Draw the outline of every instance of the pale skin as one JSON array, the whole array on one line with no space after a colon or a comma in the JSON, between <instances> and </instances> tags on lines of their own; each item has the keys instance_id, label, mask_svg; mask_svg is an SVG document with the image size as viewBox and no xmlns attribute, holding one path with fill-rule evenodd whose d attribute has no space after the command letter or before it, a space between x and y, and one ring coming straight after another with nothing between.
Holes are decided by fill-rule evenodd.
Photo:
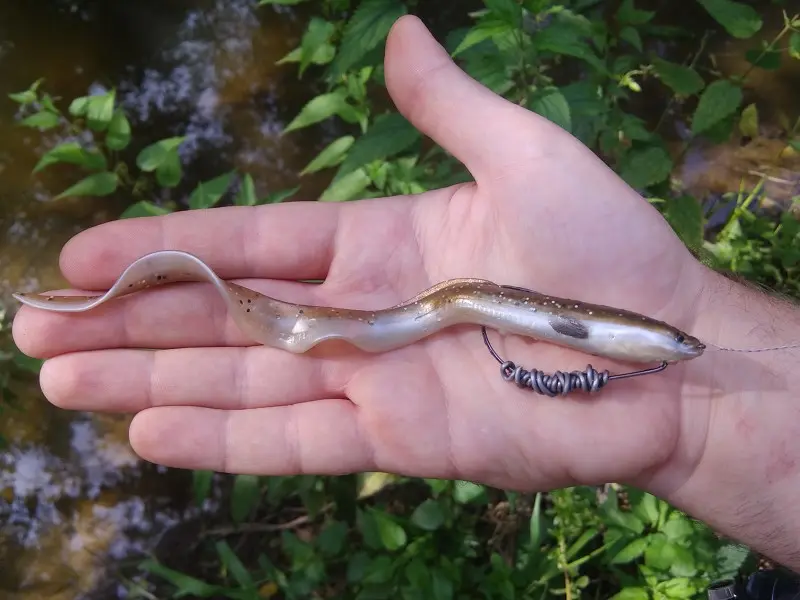
<instances>
[{"instance_id":1,"label":"pale skin","mask_svg":"<svg viewBox=\"0 0 800 600\"><path fill-rule=\"evenodd\" d=\"M131 445L143 459L175 467L261 474L333 474L377 470L414 476L464 479L527 492L613 481L640 486L790 568L800 569L800 478L800 403L791 385L798 385L797 350L752 354L712 351L657 375L617 382L593 397L543 398L501 380L497 364L485 350L477 327L449 329L408 347L375 356L335 342L300 355L252 344L241 334L211 286L182 283L135 294L86 313L60 314L22 307L13 323L13 336L24 353L46 359L41 375L42 391L51 402L65 409L136 413L130 428ZM531 288L541 292L635 311L667 322L695 336L726 347L752 348L800 341L798 310L714 273L693 258L657 211L572 137L540 117L493 94L462 73L414 16L396 22L387 43L386 81L395 104L411 122L465 164L477 181L420 195L336 204L305 202L250 208L222 208L104 224L79 234L62 249L61 268L72 287L86 291L106 290L131 261L158 249L180 249L198 255L222 277L292 302L373 310L397 304L445 278L474 277ZM509 336L496 344L500 353L530 368L583 369L587 355ZM627 366L592 357L592 365L618 372ZM294 282L301 279L326 279L321 286Z\"/></svg>"}]
</instances>

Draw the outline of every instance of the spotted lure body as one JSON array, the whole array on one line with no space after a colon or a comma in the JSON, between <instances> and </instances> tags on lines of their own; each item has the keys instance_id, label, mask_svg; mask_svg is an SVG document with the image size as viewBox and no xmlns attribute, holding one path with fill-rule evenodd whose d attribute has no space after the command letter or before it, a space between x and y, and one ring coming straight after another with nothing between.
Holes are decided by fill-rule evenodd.
<instances>
[{"instance_id":1,"label":"spotted lure body","mask_svg":"<svg viewBox=\"0 0 800 600\"><path fill-rule=\"evenodd\" d=\"M296 353L306 352L321 342L334 339L344 340L366 352L386 352L417 342L446 328L462 324L479 325L548 342L597 356L637 363L673 362L691 359L701 355L705 347L699 340L667 324L633 312L547 296L528 290L503 286L481 279L453 279L434 286L401 304L381 310L369 311L305 305L281 301L219 278L210 267L194 255L182 251L166 250L146 255L132 263L105 294L97 296L60 296L41 294L18 293L13 296L27 306L57 312L81 312L90 310L117 298L152 287L177 282L206 281L216 288L241 331L254 342Z\"/></svg>"}]
</instances>

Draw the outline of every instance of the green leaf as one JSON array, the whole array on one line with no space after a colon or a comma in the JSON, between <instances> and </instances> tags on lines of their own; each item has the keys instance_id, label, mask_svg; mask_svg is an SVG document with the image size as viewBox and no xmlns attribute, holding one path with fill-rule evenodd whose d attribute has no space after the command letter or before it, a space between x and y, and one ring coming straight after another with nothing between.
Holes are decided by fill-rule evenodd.
<instances>
[{"instance_id":1,"label":"green leaf","mask_svg":"<svg viewBox=\"0 0 800 600\"><path fill-rule=\"evenodd\" d=\"M758 12L753 8L741 2L730 0L697 0L714 19L723 26L730 35L741 39L750 38L761 29L763 22Z\"/></svg>"},{"instance_id":2,"label":"green leaf","mask_svg":"<svg viewBox=\"0 0 800 600\"><path fill-rule=\"evenodd\" d=\"M718 569L721 577L732 577L737 574L746 561L750 554L750 550L746 547L735 544L726 544L718 549L715 557Z\"/></svg>"},{"instance_id":3,"label":"green leaf","mask_svg":"<svg viewBox=\"0 0 800 600\"><path fill-rule=\"evenodd\" d=\"M520 28L522 24L522 9L517 0L483 0L488 9L502 21L506 23L513 28Z\"/></svg>"},{"instance_id":4,"label":"green leaf","mask_svg":"<svg viewBox=\"0 0 800 600\"><path fill-rule=\"evenodd\" d=\"M664 210L664 215L666 219L686 246L697 251L703 245L704 237L704 220L702 207L696 198L689 195L684 195L667 200Z\"/></svg>"},{"instance_id":5,"label":"green leaf","mask_svg":"<svg viewBox=\"0 0 800 600\"><path fill-rule=\"evenodd\" d=\"M168 153L163 161L156 169L156 179L160 186L170 188L175 187L179 184L182 177L182 167L180 157L177 151L173 151Z\"/></svg>"},{"instance_id":6,"label":"green leaf","mask_svg":"<svg viewBox=\"0 0 800 600\"><path fill-rule=\"evenodd\" d=\"M76 117L80 117L85 115L88 108L89 102L89 96L82 96L74 99L69 106L68 111L71 115Z\"/></svg>"},{"instance_id":7,"label":"green leaf","mask_svg":"<svg viewBox=\"0 0 800 600\"><path fill-rule=\"evenodd\" d=\"M665 523L661 530L667 537L670 541L680 541L687 540L694 533L694 529L686 518L681 516L678 516L671 519Z\"/></svg>"},{"instance_id":8,"label":"green leaf","mask_svg":"<svg viewBox=\"0 0 800 600\"><path fill-rule=\"evenodd\" d=\"M633 0L623 0L617 13L617 18L621 24L637 26L645 24L652 20L655 15L655 11L650 11L638 9L635 8Z\"/></svg>"},{"instance_id":9,"label":"green leaf","mask_svg":"<svg viewBox=\"0 0 800 600\"><path fill-rule=\"evenodd\" d=\"M482 42L495 36L507 34L511 29L507 23L491 19L487 19L470 28L459 44L451 54L453 58L468 49Z\"/></svg>"},{"instance_id":10,"label":"green leaf","mask_svg":"<svg viewBox=\"0 0 800 600\"><path fill-rule=\"evenodd\" d=\"M296 5L308 0L259 0L258 4L259 6L264 5Z\"/></svg>"},{"instance_id":11,"label":"green leaf","mask_svg":"<svg viewBox=\"0 0 800 600\"><path fill-rule=\"evenodd\" d=\"M634 512L646 523L650 525L656 525L659 520L659 500L651 494L647 493L642 493L640 498L634 507Z\"/></svg>"},{"instance_id":12,"label":"green leaf","mask_svg":"<svg viewBox=\"0 0 800 600\"><path fill-rule=\"evenodd\" d=\"M445 517L441 506L437 500L428 498L414 510L411 519L416 526L428 531L434 531L440 527L444 523Z\"/></svg>"},{"instance_id":13,"label":"green leaf","mask_svg":"<svg viewBox=\"0 0 800 600\"><path fill-rule=\"evenodd\" d=\"M742 135L752 138L757 138L759 134L759 119L757 106L753 102L742 111L739 123L739 129Z\"/></svg>"},{"instance_id":14,"label":"green leaf","mask_svg":"<svg viewBox=\"0 0 800 600\"><path fill-rule=\"evenodd\" d=\"M131 140L131 127L127 118L122 109L117 109L114 113L108 127L108 131L106 135L106 144L109 149L119 151L127 147Z\"/></svg>"},{"instance_id":15,"label":"green leaf","mask_svg":"<svg viewBox=\"0 0 800 600\"><path fill-rule=\"evenodd\" d=\"M644 554L649 542L649 538L645 537L637 538L626 546L610 560L611 564L623 564L631 562L637 559Z\"/></svg>"},{"instance_id":16,"label":"green leaf","mask_svg":"<svg viewBox=\"0 0 800 600\"><path fill-rule=\"evenodd\" d=\"M359 4L345 28L338 52L330 67L330 76L336 79L358 62L362 57L385 40L392 26L396 20L407 13L406 5L396 0L365 0Z\"/></svg>"},{"instance_id":17,"label":"green leaf","mask_svg":"<svg viewBox=\"0 0 800 600\"><path fill-rule=\"evenodd\" d=\"M20 123L21 125L32 128L37 128L41 130L46 130L55 127L59 122L59 117L57 114L47 111L41 111L24 118Z\"/></svg>"},{"instance_id":18,"label":"green leaf","mask_svg":"<svg viewBox=\"0 0 800 600\"><path fill-rule=\"evenodd\" d=\"M622 29L619 34L621 39L631 44L634 48L640 52L644 51L643 50L643 45L641 37L639 31L635 27L627 26Z\"/></svg>"},{"instance_id":19,"label":"green leaf","mask_svg":"<svg viewBox=\"0 0 800 600\"><path fill-rule=\"evenodd\" d=\"M650 596L646 588L640 587L627 587L609 598L609 600L650 600Z\"/></svg>"},{"instance_id":20,"label":"green leaf","mask_svg":"<svg viewBox=\"0 0 800 600\"><path fill-rule=\"evenodd\" d=\"M741 104L743 96L741 88L725 79L712 82L701 95L693 117L691 129L694 136L703 133L733 114Z\"/></svg>"},{"instance_id":21,"label":"green leaf","mask_svg":"<svg viewBox=\"0 0 800 600\"><path fill-rule=\"evenodd\" d=\"M274 204L279 203L293 196L300 189L300 185L295 187L277 191L269 194L257 203L261 205L266 204Z\"/></svg>"},{"instance_id":22,"label":"green leaf","mask_svg":"<svg viewBox=\"0 0 800 600\"><path fill-rule=\"evenodd\" d=\"M405 530L388 515L378 510L371 509L370 511L375 521L380 539L386 549L393 551L402 548L407 543L407 536Z\"/></svg>"},{"instance_id":23,"label":"green leaf","mask_svg":"<svg viewBox=\"0 0 800 600\"><path fill-rule=\"evenodd\" d=\"M89 128L98 131L102 130L109 126L114 113L115 90L112 90L106 94L91 96L88 99L88 103L86 112L87 124Z\"/></svg>"},{"instance_id":24,"label":"green leaf","mask_svg":"<svg viewBox=\"0 0 800 600\"><path fill-rule=\"evenodd\" d=\"M36 102L37 98L37 94L33 91L27 89L26 91L14 93L9 93L8 96L11 100L22 105L27 105Z\"/></svg>"},{"instance_id":25,"label":"green leaf","mask_svg":"<svg viewBox=\"0 0 800 600\"><path fill-rule=\"evenodd\" d=\"M333 521L324 528L317 538L317 543L321 551L328 556L334 556L340 553L344 547L348 532L348 527L343 521Z\"/></svg>"},{"instance_id":26,"label":"green leaf","mask_svg":"<svg viewBox=\"0 0 800 600\"><path fill-rule=\"evenodd\" d=\"M553 88L549 88L533 96L528 106L529 109L544 117L569 132L572 130L572 124L570 107L564 95L557 89Z\"/></svg>"},{"instance_id":27,"label":"green leaf","mask_svg":"<svg viewBox=\"0 0 800 600\"><path fill-rule=\"evenodd\" d=\"M248 172L242 180L239 191L234 199L234 204L241 206L254 206L259 202L256 194L255 185L252 177Z\"/></svg>"},{"instance_id":28,"label":"green leaf","mask_svg":"<svg viewBox=\"0 0 800 600\"><path fill-rule=\"evenodd\" d=\"M207 598L219 594L222 590L217 586L210 584L198 579L168 568L151 559L147 559L138 565L139 567L166 580L178 589L174 597L179 597L191 595Z\"/></svg>"},{"instance_id":29,"label":"green leaf","mask_svg":"<svg viewBox=\"0 0 800 600\"><path fill-rule=\"evenodd\" d=\"M310 64L321 65L329 63L334 57L336 49L332 44L328 43L321 44L310 59ZM276 66L290 63L299 63L302 59L302 47L297 47L276 62Z\"/></svg>"},{"instance_id":30,"label":"green leaf","mask_svg":"<svg viewBox=\"0 0 800 600\"><path fill-rule=\"evenodd\" d=\"M543 493L539 492L536 495L529 524L529 532L530 536L529 543L531 550L538 549L543 540L545 529L544 517L541 512L542 494Z\"/></svg>"},{"instance_id":31,"label":"green leaf","mask_svg":"<svg viewBox=\"0 0 800 600\"><path fill-rule=\"evenodd\" d=\"M339 90L317 96L304 105L298 114L284 129L283 134L318 123L335 115L351 115L355 112L355 108L348 104L343 90Z\"/></svg>"},{"instance_id":32,"label":"green leaf","mask_svg":"<svg viewBox=\"0 0 800 600\"><path fill-rule=\"evenodd\" d=\"M657 57L653 58L653 64L655 71L663 83L669 87L677 94L681 96L689 96L700 92L703 88L705 83L700 75L694 68L673 63Z\"/></svg>"},{"instance_id":33,"label":"green leaf","mask_svg":"<svg viewBox=\"0 0 800 600\"><path fill-rule=\"evenodd\" d=\"M312 17L305 33L302 38L301 45L301 54L299 70L300 77L311 63L321 47L327 43L332 35L335 31L335 25L325 20L318 17Z\"/></svg>"},{"instance_id":34,"label":"green leaf","mask_svg":"<svg viewBox=\"0 0 800 600\"><path fill-rule=\"evenodd\" d=\"M45 359L39 359L30 357L18 351L14 352L13 362L16 366L30 373L39 374Z\"/></svg>"},{"instance_id":35,"label":"green leaf","mask_svg":"<svg viewBox=\"0 0 800 600\"><path fill-rule=\"evenodd\" d=\"M620 175L628 184L637 189L642 189L662 182L668 178L673 168L673 162L666 150L660 147L651 147L640 150L632 150L626 156L621 170Z\"/></svg>"},{"instance_id":36,"label":"green leaf","mask_svg":"<svg viewBox=\"0 0 800 600\"><path fill-rule=\"evenodd\" d=\"M745 59L753 65L765 70L776 70L780 68L781 64L781 51L777 50L768 51L760 49L750 49L745 52Z\"/></svg>"},{"instance_id":37,"label":"green leaf","mask_svg":"<svg viewBox=\"0 0 800 600\"><path fill-rule=\"evenodd\" d=\"M486 498L486 491L484 486L468 481L456 481L453 493L453 498L459 503L464 504L479 501L484 501Z\"/></svg>"},{"instance_id":38,"label":"green leaf","mask_svg":"<svg viewBox=\"0 0 800 600\"><path fill-rule=\"evenodd\" d=\"M327 202L330 201L345 201L354 199L366 189L372 182L371 178L367 174L364 169L358 169L339 179L332 182L320 196L319 201Z\"/></svg>"},{"instance_id":39,"label":"green leaf","mask_svg":"<svg viewBox=\"0 0 800 600\"><path fill-rule=\"evenodd\" d=\"M356 139L350 135L345 135L332 142L304 167L300 173L301 176L313 173L336 165L342 162L347 152L353 144Z\"/></svg>"},{"instance_id":40,"label":"green leaf","mask_svg":"<svg viewBox=\"0 0 800 600\"><path fill-rule=\"evenodd\" d=\"M147 172L151 172L155 170L166 161L169 154L176 151L185 138L181 136L163 139L156 142L142 149L137 156L136 163L140 170Z\"/></svg>"},{"instance_id":41,"label":"green leaf","mask_svg":"<svg viewBox=\"0 0 800 600\"><path fill-rule=\"evenodd\" d=\"M254 590L255 583L250 573L226 541L220 540L215 543L215 548L222 564L233 577L243 590ZM255 594L248 596L242 596L243 599L247 597L256 598Z\"/></svg>"},{"instance_id":42,"label":"green leaf","mask_svg":"<svg viewBox=\"0 0 800 600\"><path fill-rule=\"evenodd\" d=\"M58 199L66 197L93 196L105 196L111 194L116 191L118 183L117 175L112 172L103 172L94 174L88 176L61 193L57 195L54 199Z\"/></svg>"},{"instance_id":43,"label":"green leaf","mask_svg":"<svg viewBox=\"0 0 800 600\"><path fill-rule=\"evenodd\" d=\"M170 214L170 211L149 201L140 201L130 206L120 215L119 219L155 216ZM201 484L210 488L212 472L208 471L193 471L195 484L197 483L201 473L209 479Z\"/></svg>"},{"instance_id":44,"label":"green leaf","mask_svg":"<svg viewBox=\"0 0 800 600\"><path fill-rule=\"evenodd\" d=\"M258 503L260 493L259 478L253 475L236 475L234 479L230 507L232 520L236 523L240 523L253 512Z\"/></svg>"},{"instance_id":45,"label":"green leaf","mask_svg":"<svg viewBox=\"0 0 800 600\"><path fill-rule=\"evenodd\" d=\"M80 166L95 171L107 169L107 162L105 157L102 153L94 151L88 151L79 144L75 142L65 142L54 147L45 153L37 163L32 172L37 173L48 166L59 163L66 163Z\"/></svg>"},{"instance_id":46,"label":"green leaf","mask_svg":"<svg viewBox=\"0 0 800 600\"><path fill-rule=\"evenodd\" d=\"M421 138L420 134L407 119L397 112L378 116L367 132L354 142L333 181L337 181L359 168L376 160L386 159L402 152L410 147Z\"/></svg>"},{"instance_id":47,"label":"green leaf","mask_svg":"<svg viewBox=\"0 0 800 600\"><path fill-rule=\"evenodd\" d=\"M189 203L190 209L203 209L210 208L218 203L227 190L236 171L231 171L212 179L198 184L194 191L190 194Z\"/></svg>"},{"instance_id":48,"label":"green leaf","mask_svg":"<svg viewBox=\"0 0 800 600\"><path fill-rule=\"evenodd\" d=\"M789 46L788 48L790 56L794 59L800 59L800 32L796 31L793 31L790 36L789 41Z\"/></svg>"}]
</instances>

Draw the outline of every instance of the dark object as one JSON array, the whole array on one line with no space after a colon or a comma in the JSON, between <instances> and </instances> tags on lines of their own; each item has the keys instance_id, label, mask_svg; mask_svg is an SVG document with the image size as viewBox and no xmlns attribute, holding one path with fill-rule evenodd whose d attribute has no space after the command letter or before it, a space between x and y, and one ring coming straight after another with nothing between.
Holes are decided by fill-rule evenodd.
<instances>
[{"instance_id":1,"label":"dark object","mask_svg":"<svg viewBox=\"0 0 800 600\"><path fill-rule=\"evenodd\" d=\"M794 600L800 597L800 578L796 575L778 570L755 571L746 581L727 580L716 583L708 587L708 600Z\"/></svg>"}]
</instances>

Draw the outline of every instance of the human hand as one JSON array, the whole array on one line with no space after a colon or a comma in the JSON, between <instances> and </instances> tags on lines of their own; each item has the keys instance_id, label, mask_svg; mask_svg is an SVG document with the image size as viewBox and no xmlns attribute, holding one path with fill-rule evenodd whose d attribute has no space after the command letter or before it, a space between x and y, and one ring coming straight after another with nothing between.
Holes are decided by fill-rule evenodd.
<instances>
[{"instance_id":1,"label":"human hand","mask_svg":"<svg viewBox=\"0 0 800 600\"><path fill-rule=\"evenodd\" d=\"M29 355L46 358L40 381L48 400L68 409L137 413L129 429L132 446L146 460L177 467L260 474L331 474L376 470L426 477L467 479L522 491L613 481L642 483L666 497L687 482L703 456L712 406L711 394L691 396L693 364L673 366L660 375L615 382L597 396L564 399L535 396L503 381L476 328L448 330L409 347L377 356L329 342L302 356L252 344L238 330L210 286L184 284L146 291L85 314L55 314L22 307L12 329L18 346ZM420 195L336 204L305 202L271 206L222 208L104 224L76 236L62 251L62 273L77 288L105 290L134 259L158 249L181 249L197 255L223 277L286 301L368 309L391 306L444 279L474 277L640 312L699 336L708 329L697 317L711 275L693 258L655 209L619 179L584 146L550 122L491 93L460 71L414 16L398 21L387 42L386 81L398 109L415 125L465 164L477 181ZM496 346L508 359L547 370L625 367L542 343L510 337ZM287 280L326 279L320 286Z\"/></svg>"}]
</instances>

